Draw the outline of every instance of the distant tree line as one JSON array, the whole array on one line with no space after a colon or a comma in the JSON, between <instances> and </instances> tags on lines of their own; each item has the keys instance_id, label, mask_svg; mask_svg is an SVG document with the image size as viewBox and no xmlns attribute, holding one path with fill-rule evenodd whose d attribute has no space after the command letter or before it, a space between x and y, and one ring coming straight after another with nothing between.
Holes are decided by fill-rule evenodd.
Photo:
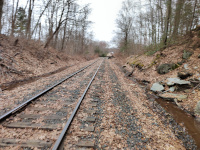
<instances>
[{"instance_id":1,"label":"distant tree line","mask_svg":"<svg viewBox=\"0 0 200 150\"><path fill-rule=\"evenodd\" d=\"M92 22L87 19L91 12L91 9L89 5L81 6L78 4L76 0L27 0L25 4L20 3L20 0L16 0L8 1L0 0L0 29L1 33L17 37L25 37L23 38L38 40L43 42L45 48L50 46L57 49L57 50L64 51L71 54L79 54L88 53L95 50L96 44L92 41L93 35L88 30Z\"/></svg>"},{"instance_id":2,"label":"distant tree line","mask_svg":"<svg viewBox=\"0 0 200 150\"><path fill-rule=\"evenodd\" d=\"M178 38L186 34L191 34L191 30L200 23L200 0L149 0L141 2L140 0L125 0L122 5L122 7L119 12L118 17L116 21L118 29L116 33L115 41L122 52L129 54L130 53L139 53L144 46L149 46L154 52L161 49L166 48L170 44L172 44L177 41Z\"/></svg>"}]
</instances>

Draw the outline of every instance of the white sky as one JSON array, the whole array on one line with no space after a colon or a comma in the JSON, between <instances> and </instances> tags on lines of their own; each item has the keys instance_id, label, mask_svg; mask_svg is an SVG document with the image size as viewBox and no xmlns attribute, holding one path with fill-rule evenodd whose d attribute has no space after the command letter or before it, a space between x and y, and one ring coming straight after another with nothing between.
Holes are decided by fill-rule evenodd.
<instances>
[{"instance_id":1,"label":"white sky","mask_svg":"<svg viewBox=\"0 0 200 150\"><path fill-rule=\"evenodd\" d=\"M93 22L93 23L90 30L93 31L94 35L94 39L100 41L105 41L109 42L113 39L114 35L114 31L116 28L115 19L116 21L117 15L118 13L121 8L122 1L125 1L123 0L78 0L78 4L82 5L86 4L90 4L90 8L92 9L92 12L89 17L89 20ZM20 4L26 5L27 0L20 0Z\"/></svg>"},{"instance_id":2,"label":"white sky","mask_svg":"<svg viewBox=\"0 0 200 150\"><path fill-rule=\"evenodd\" d=\"M89 3L91 8L92 8L92 12L90 15L89 20L93 22L94 22L92 26L92 32L93 30L95 40L103 41L107 41L107 42L111 41L114 36L114 31L116 28L115 19L116 21L117 15L118 13L121 8L121 5L123 0L79 0L80 2L80 4L85 4Z\"/></svg>"}]
</instances>

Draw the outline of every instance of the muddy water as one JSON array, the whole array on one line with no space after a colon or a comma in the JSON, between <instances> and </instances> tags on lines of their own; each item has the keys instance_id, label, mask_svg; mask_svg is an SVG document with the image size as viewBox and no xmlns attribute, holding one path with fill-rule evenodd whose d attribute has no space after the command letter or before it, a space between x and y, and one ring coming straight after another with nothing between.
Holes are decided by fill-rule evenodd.
<instances>
[{"instance_id":1,"label":"muddy water","mask_svg":"<svg viewBox=\"0 0 200 150\"><path fill-rule=\"evenodd\" d=\"M199 122L193 117L185 112L179 108L174 104L171 102L166 101L161 99L156 99L156 100L166 111L172 115L176 122L183 125L186 129L188 133L192 136L195 141L198 148L199 150L200 148L200 120Z\"/></svg>"}]
</instances>

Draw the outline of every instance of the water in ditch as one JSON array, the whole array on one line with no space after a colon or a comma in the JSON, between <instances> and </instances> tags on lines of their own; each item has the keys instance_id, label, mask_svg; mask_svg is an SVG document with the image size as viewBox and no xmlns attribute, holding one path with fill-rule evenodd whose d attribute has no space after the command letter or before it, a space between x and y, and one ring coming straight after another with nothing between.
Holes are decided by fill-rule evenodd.
<instances>
[{"instance_id":1,"label":"water in ditch","mask_svg":"<svg viewBox=\"0 0 200 150\"><path fill-rule=\"evenodd\" d=\"M186 128L186 130L192 137L195 141L198 148L199 150L200 148L200 121L198 121L192 116L181 109L174 104L174 103L166 101L162 99L159 98L155 100L159 103L168 113L172 115L176 122L180 124Z\"/></svg>"}]
</instances>

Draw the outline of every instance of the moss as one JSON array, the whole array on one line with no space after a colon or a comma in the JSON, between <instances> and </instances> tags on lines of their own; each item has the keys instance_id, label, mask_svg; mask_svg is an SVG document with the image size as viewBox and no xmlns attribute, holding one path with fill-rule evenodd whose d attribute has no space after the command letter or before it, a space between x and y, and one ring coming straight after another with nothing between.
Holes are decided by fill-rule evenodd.
<instances>
[{"instance_id":1,"label":"moss","mask_svg":"<svg viewBox=\"0 0 200 150\"><path fill-rule=\"evenodd\" d=\"M159 54L157 54L153 61L152 60L151 64L147 67L150 68L154 65L158 63L160 60L161 55Z\"/></svg>"},{"instance_id":2,"label":"moss","mask_svg":"<svg viewBox=\"0 0 200 150\"><path fill-rule=\"evenodd\" d=\"M136 66L137 68L142 69L144 66L144 64L140 63L139 62Z\"/></svg>"},{"instance_id":3,"label":"moss","mask_svg":"<svg viewBox=\"0 0 200 150\"><path fill-rule=\"evenodd\" d=\"M137 68L142 69L144 66L145 65L138 60L134 60L134 61L128 64L131 66L136 66Z\"/></svg>"}]
</instances>

